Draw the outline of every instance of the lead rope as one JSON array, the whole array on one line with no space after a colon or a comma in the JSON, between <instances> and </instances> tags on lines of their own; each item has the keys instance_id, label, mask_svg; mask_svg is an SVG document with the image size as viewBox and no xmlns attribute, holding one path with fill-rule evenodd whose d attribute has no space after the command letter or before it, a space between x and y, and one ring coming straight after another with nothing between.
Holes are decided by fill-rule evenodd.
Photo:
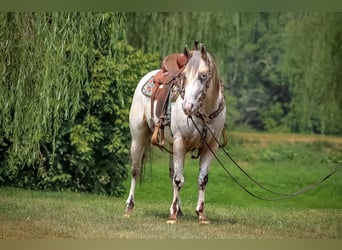
<instances>
[{"instance_id":1,"label":"lead rope","mask_svg":"<svg viewBox=\"0 0 342 250\"><path fill-rule=\"evenodd\" d=\"M240 183L227 169L210 146L206 140L203 141L214 156L220 165L224 170L232 179L242 189L253 197L261 200L270 201L277 201L287 199L301 194L309 191L317 187L334 174L340 169L341 165L337 165L333 171L332 171L326 176L319 181L308 186L296 192L289 194L283 194L275 192L267 188L258 182L245 171L239 165L231 156L221 145L219 141L215 136L202 115L201 114L201 118L204 124L204 125L213 137L218 144L221 149L238 168L242 172L254 183L258 186L266 191L275 195L282 196L277 198L267 198L259 196L253 193ZM190 118L194 125L197 131L201 134L201 133L197 125L194 121L192 117Z\"/></svg>"}]
</instances>

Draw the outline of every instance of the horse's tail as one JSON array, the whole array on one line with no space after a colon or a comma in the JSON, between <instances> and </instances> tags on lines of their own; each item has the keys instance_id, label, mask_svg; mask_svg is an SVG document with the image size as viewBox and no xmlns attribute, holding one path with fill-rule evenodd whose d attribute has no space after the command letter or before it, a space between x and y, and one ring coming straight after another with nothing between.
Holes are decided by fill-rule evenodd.
<instances>
[{"instance_id":1,"label":"horse's tail","mask_svg":"<svg viewBox=\"0 0 342 250\"><path fill-rule=\"evenodd\" d=\"M152 170L152 163L153 153L150 141L150 139L147 139L144 146L144 153L142 159L141 166L141 170L140 170L138 178L139 178L140 185L142 184L144 176L145 176L146 168L145 164L146 165L148 159L150 172L151 174Z\"/></svg>"}]
</instances>

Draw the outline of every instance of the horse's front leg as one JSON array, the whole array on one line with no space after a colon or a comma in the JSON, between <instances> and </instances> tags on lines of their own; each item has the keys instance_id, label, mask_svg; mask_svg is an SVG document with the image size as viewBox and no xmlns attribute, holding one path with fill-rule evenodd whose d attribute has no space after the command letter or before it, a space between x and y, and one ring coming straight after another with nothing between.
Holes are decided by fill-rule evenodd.
<instances>
[{"instance_id":1,"label":"horse's front leg","mask_svg":"<svg viewBox=\"0 0 342 250\"><path fill-rule=\"evenodd\" d=\"M198 182L199 192L197 205L195 210L198 216L200 224L208 224L209 222L205 214L205 205L204 207L205 201L205 189L208 182L209 170L210 165L213 157L212 153L206 147L204 148L203 148L201 153L200 156L200 169L199 173ZM214 144L213 147L216 149Z\"/></svg>"},{"instance_id":2,"label":"horse's front leg","mask_svg":"<svg viewBox=\"0 0 342 250\"><path fill-rule=\"evenodd\" d=\"M171 152L169 160L169 174L171 182L172 187L173 187L174 171L174 164L173 155ZM179 196L178 194L178 209L177 216L182 216L183 214L181 208L180 194ZM173 146L174 145L170 144L170 148L173 148Z\"/></svg>"},{"instance_id":3,"label":"horse's front leg","mask_svg":"<svg viewBox=\"0 0 342 250\"><path fill-rule=\"evenodd\" d=\"M170 163L170 171L172 166L173 169L170 172L170 177L172 177L173 193L173 197L170 209L170 213L169 217L167 221L169 223L175 223L177 218L177 215L181 213L180 210L180 206L179 193L182 186L184 182L183 170L185 155L184 143L182 138L180 137L181 138L176 138L174 139L173 150L173 157L169 160L173 159L173 164Z\"/></svg>"}]
</instances>

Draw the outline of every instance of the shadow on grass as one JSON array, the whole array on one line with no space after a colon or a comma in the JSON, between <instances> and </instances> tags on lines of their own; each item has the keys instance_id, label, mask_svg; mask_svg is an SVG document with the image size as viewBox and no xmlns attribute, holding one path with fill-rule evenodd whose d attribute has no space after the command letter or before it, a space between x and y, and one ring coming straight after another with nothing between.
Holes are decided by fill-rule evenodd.
<instances>
[{"instance_id":1,"label":"shadow on grass","mask_svg":"<svg viewBox=\"0 0 342 250\"><path fill-rule=\"evenodd\" d=\"M238 221L238 219L233 217L217 216L214 215L212 216L209 215L208 218L211 224L221 225L226 224L235 225ZM144 211L144 216L152 217L164 220L166 221L169 215L168 211L162 211L156 208L151 208L149 209ZM181 222L198 222L198 217L195 211L193 213L189 213L189 211L184 212L183 210L183 215L178 216L178 221Z\"/></svg>"}]
</instances>

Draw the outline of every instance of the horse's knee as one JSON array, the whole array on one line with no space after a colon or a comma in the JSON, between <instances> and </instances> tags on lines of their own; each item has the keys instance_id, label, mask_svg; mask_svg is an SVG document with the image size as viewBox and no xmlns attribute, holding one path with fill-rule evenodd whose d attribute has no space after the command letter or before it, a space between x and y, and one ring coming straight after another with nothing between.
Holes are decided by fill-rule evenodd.
<instances>
[{"instance_id":1,"label":"horse's knee","mask_svg":"<svg viewBox=\"0 0 342 250\"><path fill-rule=\"evenodd\" d=\"M174 176L173 181L175 187L179 189L178 190L181 188L184 182L184 177L179 175L175 175L177 176Z\"/></svg>"},{"instance_id":2,"label":"horse's knee","mask_svg":"<svg viewBox=\"0 0 342 250\"><path fill-rule=\"evenodd\" d=\"M134 178L138 176L140 173L140 167L139 166L135 166L133 165L131 169L131 174L133 178L134 176Z\"/></svg>"},{"instance_id":3,"label":"horse's knee","mask_svg":"<svg viewBox=\"0 0 342 250\"><path fill-rule=\"evenodd\" d=\"M199 188L200 190L204 190L206 185L207 185L208 181L208 174L204 175L200 175L198 180Z\"/></svg>"}]
</instances>

